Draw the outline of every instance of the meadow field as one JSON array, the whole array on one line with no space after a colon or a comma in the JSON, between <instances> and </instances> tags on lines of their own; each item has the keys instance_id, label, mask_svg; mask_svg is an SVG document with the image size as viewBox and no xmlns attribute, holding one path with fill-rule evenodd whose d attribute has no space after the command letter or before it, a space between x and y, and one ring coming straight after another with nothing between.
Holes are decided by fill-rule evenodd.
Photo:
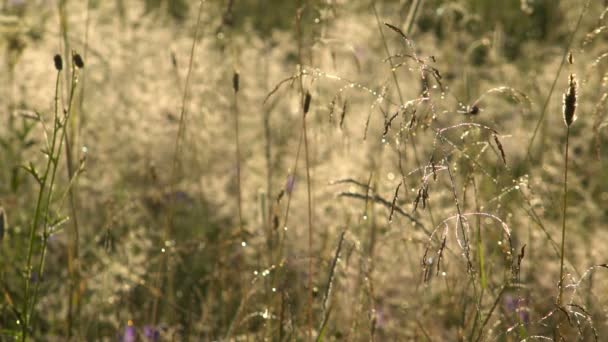
<instances>
[{"instance_id":1,"label":"meadow field","mask_svg":"<svg viewBox=\"0 0 608 342\"><path fill-rule=\"evenodd\" d=\"M608 0L0 0L0 341L608 341Z\"/></svg>"}]
</instances>

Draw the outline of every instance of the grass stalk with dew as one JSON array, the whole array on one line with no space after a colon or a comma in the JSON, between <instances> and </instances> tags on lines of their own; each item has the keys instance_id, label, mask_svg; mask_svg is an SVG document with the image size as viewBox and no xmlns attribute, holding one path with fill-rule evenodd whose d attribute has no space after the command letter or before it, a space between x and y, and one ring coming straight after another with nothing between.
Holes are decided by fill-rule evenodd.
<instances>
[{"instance_id":1,"label":"grass stalk with dew","mask_svg":"<svg viewBox=\"0 0 608 342\"><path fill-rule=\"evenodd\" d=\"M176 135L170 178L170 193L168 206L164 224L163 238L161 242L163 244L170 239L172 232L175 198L174 193L177 186L178 178L178 169L182 146L185 134L186 125L187 107L189 103L189 89L195 54L201 26L201 19L203 10L203 6L206 0L200 0L194 35L192 41L190 52L188 68L185 81L178 127L178 131ZM162 256L157 274L156 285L162 294L165 274L169 251L165 251ZM158 319L158 309L160 296L155 296L153 301L152 312L152 321L155 326Z\"/></svg>"}]
</instances>

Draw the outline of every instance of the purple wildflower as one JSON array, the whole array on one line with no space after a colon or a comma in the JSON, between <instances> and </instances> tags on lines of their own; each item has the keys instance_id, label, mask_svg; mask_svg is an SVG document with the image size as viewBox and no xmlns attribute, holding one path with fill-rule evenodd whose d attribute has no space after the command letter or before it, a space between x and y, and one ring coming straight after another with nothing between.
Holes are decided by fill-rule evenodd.
<instances>
[{"instance_id":1,"label":"purple wildflower","mask_svg":"<svg viewBox=\"0 0 608 342\"><path fill-rule=\"evenodd\" d=\"M129 320L127 325L125 328L122 338L121 342L135 342L137 339L137 334L136 329L131 320Z\"/></svg>"},{"instance_id":2,"label":"purple wildflower","mask_svg":"<svg viewBox=\"0 0 608 342\"><path fill-rule=\"evenodd\" d=\"M159 330L155 327L154 326L146 325L143 329L143 333L149 342L150 341L156 342L160 340L160 334Z\"/></svg>"},{"instance_id":3,"label":"purple wildflower","mask_svg":"<svg viewBox=\"0 0 608 342\"><path fill-rule=\"evenodd\" d=\"M295 177L291 174L289 175L288 175L286 183L285 188L286 193L290 194L293 190L295 186Z\"/></svg>"},{"instance_id":4,"label":"purple wildflower","mask_svg":"<svg viewBox=\"0 0 608 342\"><path fill-rule=\"evenodd\" d=\"M524 324L529 324L530 322L529 308L527 304L527 300L524 298L520 298L517 303L517 310L520 321Z\"/></svg>"},{"instance_id":5,"label":"purple wildflower","mask_svg":"<svg viewBox=\"0 0 608 342\"><path fill-rule=\"evenodd\" d=\"M505 295L503 301L504 307L506 312L510 313L514 313L516 311L517 307L517 299L511 295L510 294L506 294L508 295Z\"/></svg>"}]
</instances>

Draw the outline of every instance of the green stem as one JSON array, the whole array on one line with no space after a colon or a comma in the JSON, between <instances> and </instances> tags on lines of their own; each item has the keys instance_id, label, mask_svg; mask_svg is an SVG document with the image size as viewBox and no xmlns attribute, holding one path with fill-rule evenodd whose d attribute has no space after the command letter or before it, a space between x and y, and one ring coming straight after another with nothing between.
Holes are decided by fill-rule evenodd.
<instances>
[{"instance_id":1,"label":"green stem","mask_svg":"<svg viewBox=\"0 0 608 342\"><path fill-rule=\"evenodd\" d=\"M568 158L569 140L570 130L569 126L567 127L566 140L565 162L564 169L564 187L563 200L562 223L562 240L561 245L560 268L560 273L559 282L558 286L559 292L557 303L560 306L562 302L563 292L564 263L565 240L566 226L566 218L567 204L568 186L567 188L568 180Z\"/></svg>"},{"instance_id":2,"label":"green stem","mask_svg":"<svg viewBox=\"0 0 608 342\"><path fill-rule=\"evenodd\" d=\"M37 227L39 223L42 212L42 201L47 182L48 176L51 169L51 165L54 161L54 153L59 124L58 119L59 84L61 71L59 71L56 78L55 95L55 109L53 129L53 135L51 141L50 148L46 151L47 155L47 162L44 175L41 179L34 217L32 224L30 228L28 251L25 272L25 279L23 305L21 313L23 318L21 340L25 341L27 337L29 321L28 313L31 272L34 244Z\"/></svg>"}]
</instances>

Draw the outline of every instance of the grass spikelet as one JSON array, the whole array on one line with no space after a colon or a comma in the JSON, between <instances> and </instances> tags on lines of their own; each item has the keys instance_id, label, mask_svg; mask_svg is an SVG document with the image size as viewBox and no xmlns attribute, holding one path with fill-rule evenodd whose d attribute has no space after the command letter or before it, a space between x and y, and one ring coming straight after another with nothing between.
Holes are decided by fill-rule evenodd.
<instances>
[{"instance_id":1,"label":"grass spikelet","mask_svg":"<svg viewBox=\"0 0 608 342\"><path fill-rule=\"evenodd\" d=\"M400 182L397 187L395 191L393 199L391 204L391 208L388 221L390 222L388 223L392 222L393 214L395 209L395 205L398 198L398 196L399 190L402 184L402 182Z\"/></svg>"},{"instance_id":2,"label":"grass spikelet","mask_svg":"<svg viewBox=\"0 0 608 342\"><path fill-rule=\"evenodd\" d=\"M493 134L493 138L498 148L502 159L504 164L506 165L506 158L503 146L499 139L497 134Z\"/></svg>"},{"instance_id":3,"label":"grass spikelet","mask_svg":"<svg viewBox=\"0 0 608 342\"><path fill-rule=\"evenodd\" d=\"M237 93L239 92L240 76L238 72L236 70L233 75L233 89L235 93Z\"/></svg>"},{"instance_id":4,"label":"grass spikelet","mask_svg":"<svg viewBox=\"0 0 608 342\"><path fill-rule=\"evenodd\" d=\"M345 116L346 116L348 108L348 102L345 100L343 104L342 110L341 112L339 125L340 129L343 129Z\"/></svg>"},{"instance_id":5,"label":"grass spikelet","mask_svg":"<svg viewBox=\"0 0 608 342\"><path fill-rule=\"evenodd\" d=\"M568 87L563 97L563 116L566 126L570 127L572 123L576 120L577 94L577 84L576 77L573 73L569 77Z\"/></svg>"},{"instance_id":6,"label":"grass spikelet","mask_svg":"<svg viewBox=\"0 0 608 342\"><path fill-rule=\"evenodd\" d=\"M304 102L303 109L305 115L309 112L311 100L311 95L308 91L305 96L305 98Z\"/></svg>"}]
</instances>

